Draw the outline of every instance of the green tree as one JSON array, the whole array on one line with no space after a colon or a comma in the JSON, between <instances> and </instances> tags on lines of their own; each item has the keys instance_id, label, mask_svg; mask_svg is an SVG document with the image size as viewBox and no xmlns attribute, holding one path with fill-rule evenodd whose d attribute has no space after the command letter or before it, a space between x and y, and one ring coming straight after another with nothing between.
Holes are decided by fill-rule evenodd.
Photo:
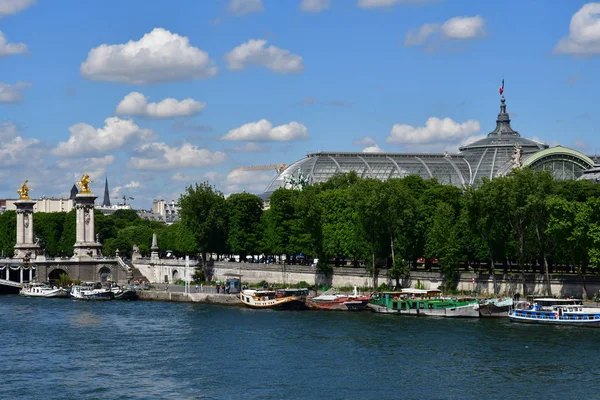
<instances>
[{"instance_id":1,"label":"green tree","mask_svg":"<svg viewBox=\"0 0 600 400\"><path fill-rule=\"evenodd\" d=\"M270 208L263 221L264 225L264 246L270 253L279 255L286 254L288 263L291 259L290 255L297 254L302 250L297 240L293 239L301 234L301 222L296 211L296 199L299 191L281 188L272 193L270 200Z\"/></svg>"},{"instance_id":2,"label":"green tree","mask_svg":"<svg viewBox=\"0 0 600 400\"><path fill-rule=\"evenodd\" d=\"M357 213L357 217L364 239L369 245L370 261L373 277L373 287L377 289L377 281L378 271L376 259L383 254L383 248L389 244L389 239L382 199L381 190L382 182L375 179L367 178L352 187L353 195Z\"/></svg>"},{"instance_id":3,"label":"green tree","mask_svg":"<svg viewBox=\"0 0 600 400\"><path fill-rule=\"evenodd\" d=\"M526 210L530 217L535 233L546 280L546 291L548 296L552 296L547 256L548 240L546 236L546 232L548 223L548 215L547 202L548 196L554 191L554 178L550 171L538 171L527 168L515 171L514 177L518 185L522 184L526 184L530 191L527 197L525 206Z\"/></svg>"},{"instance_id":4,"label":"green tree","mask_svg":"<svg viewBox=\"0 0 600 400\"><path fill-rule=\"evenodd\" d=\"M320 218L321 222L323 252L326 259L334 258L337 260L349 256L355 258L364 256L367 245L361 236L354 203L354 195L352 189L334 189L322 192L318 196L318 201L321 206L322 214ZM322 264L327 263L324 259Z\"/></svg>"},{"instance_id":5,"label":"green tree","mask_svg":"<svg viewBox=\"0 0 600 400\"><path fill-rule=\"evenodd\" d=\"M50 256L55 256L61 254L61 239L67 214L63 212L54 212L50 213L33 213L34 233L39 240L41 247L42 245Z\"/></svg>"},{"instance_id":6,"label":"green tree","mask_svg":"<svg viewBox=\"0 0 600 400\"><path fill-rule=\"evenodd\" d=\"M261 198L255 195L247 193L237 193L229 196L226 201L228 216L227 240L229 247L233 253L238 254L244 260L248 254L255 254L259 248L260 238L260 222L262 215L263 202Z\"/></svg>"},{"instance_id":7,"label":"green tree","mask_svg":"<svg viewBox=\"0 0 600 400\"><path fill-rule=\"evenodd\" d=\"M76 240L76 210L74 209L65 215L64 223L60 240L60 245L58 248L59 253L57 254L60 256L73 256L73 246Z\"/></svg>"},{"instance_id":8,"label":"green tree","mask_svg":"<svg viewBox=\"0 0 600 400\"><path fill-rule=\"evenodd\" d=\"M434 217L427 244L428 255L437 257L438 261L446 278L446 289L454 289L457 267L462 255L460 245L459 236L456 210L451 205L442 202L438 204Z\"/></svg>"},{"instance_id":9,"label":"green tree","mask_svg":"<svg viewBox=\"0 0 600 400\"><path fill-rule=\"evenodd\" d=\"M477 234L487 251L487 258L489 261L490 270L493 280L494 293L498 294L498 289L496 280L495 261L504 259L506 255L506 245L510 236L510 227L506 218L505 209L503 202L503 192L501 182L484 179L482 185L477 189L473 187L468 188L465 193L464 208L466 214L465 218L470 229Z\"/></svg>"},{"instance_id":10,"label":"green tree","mask_svg":"<svg viewBox=\"0 0 600 400\"><path fill-rule=\"evenodd\" d=\"M179 200L180 214L183 225L192 232L196 240L197 246L201 250L203 261L203 265L206 266L207 256L207 252L218 252L223 249L226 238L226 213L225 200L223 194L212 186L207 182L202 183L187 187L185 193L182 194Z\"/></svg>"},{"instance_id":11,"label":"green tree","mask_svg":"<svg viewBox=\"0 0 600 400\"><path fill-rule=\"evenodd\" d=\"M16 211L6 211L0 215L0 253L6 257L11 257L14 253L14 247L16 243Z\"/></svg>"},{"instance_id":12,"label":"green tree","mask_svg":"<svg viewBox=\"0 0 600 400\"><path fill-rule=\"evenodd\" d=\"M574 201L570 201L558 196L551 196L547 201L548 212L549 216L546 232L549 236L553 238L555 243L561 244L559 251L568 255L567 259L572 265L576 266L578 275L583 288L583 298L587 298L587 289L585 281L583 277L583 271L589 262L590 238L590 210L588 204Z\"/></svg>"}]
</instances>

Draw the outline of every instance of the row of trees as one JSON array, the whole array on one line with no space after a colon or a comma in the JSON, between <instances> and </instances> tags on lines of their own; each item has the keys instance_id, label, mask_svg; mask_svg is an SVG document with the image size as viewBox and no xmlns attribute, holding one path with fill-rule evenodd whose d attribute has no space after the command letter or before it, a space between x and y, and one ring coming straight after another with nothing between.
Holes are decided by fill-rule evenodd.
<instances>
[{"instance_id":1,"label":"row of trees","mask_svg":"<svg viewBox=\"0 0 600 400\"><path fill-rule=\"evenodd\" d=\"M204 253L273 254L297 255L301 253L320 258L319 267L327 271L331 264L323 261L349 259L366 264L376 277L378 268L387 267L398 283L423 256L427 265L435 258L445 274L448 285L452 285L460 266L482 267L483 263L495 279L495 266L501 264L505 273L510 270L542 272L546 277L548 295L550 274L557 266L569 266L577 271L585 288L583 277L587 268L600 266L600 185L585 181L555 181L551 173L524 168L504 177L483 181L478 188L470 187L464 190L415 176L384 181L373 179L361 179L354 173L336 175L324 183L305 187L302 191L280 189L271 194L269 210L262 211L260 197L245 193L232 195L227 199L218 191L206 183L190 186L180 200L182 223L194 236L199 250Z\"/></svg>"},{"instance_id":2,"label":"row of trees","mask_svg":"<svg viewBox=\"0 0 600 400\"><path fill-rule=\"evenodd\" d=\"M523 168L505 177L483 181L479 188L470 187L464 190L415 176L389 180L361 179L354 173L336 175L324 183L305 187L302 191L280 189L271 194L269 210L264 211L261 197L246 193L231 194L228 198L206 182L189 186L179 200L181 221L170 226L142 219L133 210L120 210L109 217L96 212L96 230L100 235L104 255L114 255L118 249L121 255L130 256L133 245L138 245L142 254L149 255L152 234L156 232L161 250L171 250L175 255L202 254L205 261L209 253L249 255L263 254L291 256L301 254L321 259L317 268L328 274L332 264L348 259L365 266L377 277L377 269L384 267L398 283L423 257L428 268L434 258L445 274L448 286L452 284L460 267L486 268L496 277L495 265L502 265L505 273L509 270L543 272L548 282L550 273L559 266L568 266L577 271L585 288L583 277L589 267L600 267L600 185L585 181L555 181L550 173ZM71 256L75 241L75 213L34 213L34 231L50 256ZM4 255L12 255L16 234L16 216L14 212L6 212L0 216L0 249Z\"/></svg>"}]
</instances>

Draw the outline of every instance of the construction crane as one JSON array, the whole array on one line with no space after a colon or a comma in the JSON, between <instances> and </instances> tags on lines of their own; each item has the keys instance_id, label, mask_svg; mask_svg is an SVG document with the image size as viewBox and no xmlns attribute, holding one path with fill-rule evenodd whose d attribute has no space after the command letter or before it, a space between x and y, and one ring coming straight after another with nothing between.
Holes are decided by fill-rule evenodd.
<instances>
[{"instance_id":1,"label":"construction crane","mask_svg":"<svg viewBox=\"0 0 600 400\"><path fill-rule=\"evenodd\" d=\"M241 167L235 168L231 170L234 171L251 171L270 170L274 170L279 174L288 167L287 166L286 164L270 164L268 165L260 165Z\"/></svg>"},{"instance_id":2,"label":"construction crane","mask_svg":"<svg viewBox=\"0 0 600 400\"><path fill-rule=\"evenodd\" d=\"M123 201L123 205L127 205L127 201L130 200L136 200L132 197L128 197L130 196L122 195L124 196L117 196L112 198L117 199L122 199Z\"/></svg>"}]
</instances>

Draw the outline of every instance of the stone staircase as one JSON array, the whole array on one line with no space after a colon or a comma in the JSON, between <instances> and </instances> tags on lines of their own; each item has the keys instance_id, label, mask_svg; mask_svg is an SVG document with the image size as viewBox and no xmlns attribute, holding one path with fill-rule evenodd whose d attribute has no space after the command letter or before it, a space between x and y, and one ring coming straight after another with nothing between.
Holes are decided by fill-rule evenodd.
<instances>
[{"instance_id":1,"label":"stone staircase","mask_svg":"<svg viewBox=\"0 0 600 400\"><path fill-rule=\"evenodd\" d=\"M149 280L146 276L141 273L139 269L134 266L131 262L127 262L126 264L130 267L131 275L132 275L131 280L133 281L138 280L143 281L141 280L147 281L145 280L150 281Z\"/></svg>"}]
</instances>

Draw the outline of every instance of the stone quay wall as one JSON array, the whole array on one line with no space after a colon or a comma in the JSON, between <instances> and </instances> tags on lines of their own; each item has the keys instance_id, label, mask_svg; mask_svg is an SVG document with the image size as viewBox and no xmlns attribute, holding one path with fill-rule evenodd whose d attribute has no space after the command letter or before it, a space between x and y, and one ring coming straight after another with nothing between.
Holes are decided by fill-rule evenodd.
<instances>
[{"instance_id":1,"label":"stone quay wall","mask_svg":"<svg viewBox=\"0 0 600 400\"><path fill-rule=\"evenodd\" d=\"M209 304L232 305L242 305L241 301L237 295L217 294L195 293L191 293L187 294L178 292L152 291L143 290L145 291L138 291L138 293L140 300L155 301L187 302L196 302Z\"/></svg>"},{"instance_id":2,"label":"stone quay wall","mask_svg":"<svg viewBox=\"0 0 600 400\"><path fill-rule=\"evenodd\" d=\"M333 267L331 275L324 275L313 266L227 262L214 262L207 266L207 280L217 281L240 276L243 281L251 284L266 281L270 283L293 285L303 281L311 285L334 287L373 287L373 277L362 268ZM540 295L545 294L546 283L544 275L530 273L516 274L496 275L496 293L510 295L517 293L524 295ZM466 292L475 291L479 293L494 294L493 280L490 274L467 272L463 272L458 275L457 289ZM550 279L552 295L566 297L570 296L581 297L583 289L580 279L577 275L551 275ZM444 284L444 275L439 272L411 271L410 277L400 281L402 287L414 287L418 285L427 289L436 289ZM165 282L161 279L157 280L152 278L168 275L168 271L181 270L182 262L174 260L160 260L159 264L133 262L135 266L152 282ZM585 276L585 280L588 296L593 296L600 291L600 278L593 276ZM386 270L380 270L376 284L386 283L390 287L395 286L395 280L388 279Z\"/></svg>"}]
</instances>

